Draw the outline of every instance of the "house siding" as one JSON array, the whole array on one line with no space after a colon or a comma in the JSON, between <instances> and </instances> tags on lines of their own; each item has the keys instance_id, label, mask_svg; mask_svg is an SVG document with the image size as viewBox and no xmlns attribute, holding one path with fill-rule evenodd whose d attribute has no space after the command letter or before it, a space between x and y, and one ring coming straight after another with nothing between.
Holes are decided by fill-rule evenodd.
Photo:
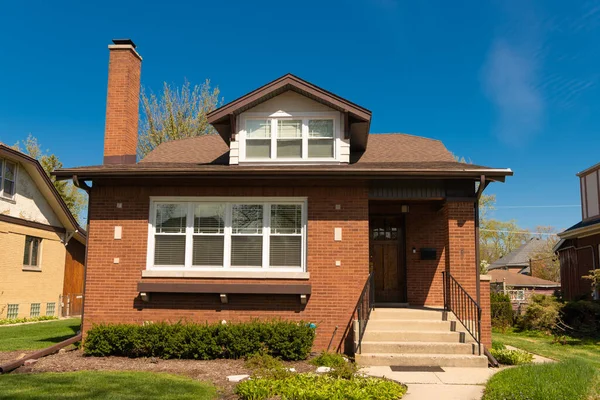
<instances>
[{"instance_id":1,"label":"house siding","mask_svg":"<svg viewBox=\"0 0 600 400\"><path fill-rule=\"evenodd\" d=\"M30 303L40 303L40 315L46 315L46 303L55 303L55 315L58 315L60 298L63 288L63 279L66 251L59 234L43 230L0 221L0 278L0 318L7 318L7 304L19 304L18 318L30 317ZM42 238L40 263L42 271L23 271L23 260L26 235Z\"/></svg>"},{"instance_id":2,"label":"house siding","mask_svg":"<svg viewBox=\"0 0 600 400\"><path fill-rule=\"evenodd\" d=\"M90 198L90 217L85 309L83 328L84 332L96 323L193 320L210 322L281 318L314 322L318 326L315 348L322 349L327 347L336 326L339 327L332 346L344 348L349 330L352 315L369 272L368 225L368 185L329 187L126 187L104 186L94 185ZM309 282L313 287L307 305L302 305L298 295L230 295L228 304L221 304L218 294L152 294L149 302L145 303L138 298L137 285L146 266L148 223L150 196L207 196L306 197L308 201L307 269L310 274ZM143 278L147 282L257 283L257 280L239 279L187 279ZM334 241L334 230L337 226L342 228L343 241ZM114 226L122 226L122 240L114 240ZM300 283L305 281L274 279L267 283ZM117 208L116 203L121 203L123 208ZM114 263L114 258L119 258L119 264ZM341 266L336 267L336 261L341 261Z\"/></svg>"}]
</instances>

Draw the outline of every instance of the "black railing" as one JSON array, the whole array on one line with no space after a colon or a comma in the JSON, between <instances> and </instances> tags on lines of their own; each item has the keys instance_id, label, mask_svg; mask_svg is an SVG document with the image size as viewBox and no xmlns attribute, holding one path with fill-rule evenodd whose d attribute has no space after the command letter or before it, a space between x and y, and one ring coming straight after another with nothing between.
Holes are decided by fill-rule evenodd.
<instances>
[{"instance_id":1,"label":"black railing","mask_svg":"<svg viewBox=\"0 0 600 400\"><path fill-rule=\"evenodd\" d=\"M368 277L359 299L356 309L358 329L358 336L355 342L355 353L360 353L362 340L366 329L367 322L368 322L374 301L374 290L373 273L371 272Z\"/></svg>"},{"instance_id":2,"label":"black railing","mask_svg":"<svg viewBox=\"0 0 600 400\"><path fill-rule=\"evenodd\" d=\"M481 355L481 317L482 311L479 305L466 291L462 286L450 273L442 272L443 282L444 310L451 311L462 324L468 332L475 340L478 346L479 355Z\"/></svg>"}]
</instances>

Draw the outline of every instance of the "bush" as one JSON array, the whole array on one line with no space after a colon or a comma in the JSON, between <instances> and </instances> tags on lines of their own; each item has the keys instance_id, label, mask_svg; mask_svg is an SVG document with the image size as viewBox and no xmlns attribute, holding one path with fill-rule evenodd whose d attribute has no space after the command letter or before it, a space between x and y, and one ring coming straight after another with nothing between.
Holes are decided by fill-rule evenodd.
<instances>
[{"instance_id":1,"label":"bush","mask_svg":"<svg viewBox=\"0 0 600 400\"><path fill-rule=\"evenodd\" d=\"M55 316L40 316L38 317L30 317L18 318L4 319L0 319L0 325L4 325L17 324L29 322L35 322L51 320L56 320L59 318Z\"/></svg>"},{"instance_id":2,"label":"bush","mask_svg":"<svg viewBox=\"0 0 600 400\"><path fill-rule=\"evenodd\" d=\"M502 350L506 349L505 345L501 342L492 340L492 349L497 350Z\"/></svg>"},{"instance_id":3,"label":"bush","mask_svg":"<svg viewBox=\"0 0 600 400\"><path fill-rule=\"evenodd\" d=\"M260 378L267 378L282 379L288 377L291 373L280 360L267 354L261 353L257 353L247 358L245 365L249 369L251 370L253 379Z\"/></svg>"},{"instance_id":4,"label":"bush","mask_svg":"<svg viewBox=\"0 0 600 400\"><path fill-rule=\"evenodd\" d=\"M529 353L519 350L498 349L492 348L491 353L496 359L500 364L509 365L518 365L531 363L533 359L533 355Z\"/></svg>"},{"instance_id":5,"label":"bush","mask_svg":"<svg viewBox=\"0 0 600 400\"><path fill-rule=\"evenodd\" d=\"M310 363L316 366L322 366L334 368L339 367L344 365L348 362L346 358L340 354L334 353L324 352L319 355L311 360L310 359Z\"/></svg>"},{"instance_id":6,"label":"bush","mask_svg":"<svg viewBox=\"0 0 600 400\"><path fill-rule=\"evenodd\" d=\"M236 386L235 393L243 400L257 400L275 398L279 398L291 400L360 400L364 399L379 400L393 400L400 399L406 392L406 386L385 379L365 377L354 377L350 379L340 379L325 375L321 376L313 374L295 374L283 379L260 378L244 381Z\"/></svg>"},{"instance_id":7,"label":"bush","mask_svg":"<svg viewBox=\"0 0 600 400\"><path fill-rule=\"evenodd\" d=\"M483 400L580 400L591 399L590 395L593 388L596 371L594 367L580 360L569 360L559 363L534 364L505 369L492 376L488 382L484 393Z\"/></svg>"},{"instance_id":8,"label":"bush","mask_svg":"<svg viewBox=\"0 0 600 400\"><path fill-rule=\"evenodd\" d=\"M514 313L511 302L510 298L507 294L501 293L496 293L492 292L490 295L491 308L491 312L492 326L496 328L504 330L509 327L513 326L514 320Z\"/></svg>"},{"instance_id":9,"label":"bush","mask_svg":"<svg viewBox=\"0 0 600 400\"><path fill-rule=\"evenodd\" d=\"M89 330L84 343L84 354L91 356L106 356L113 355L131 357L149 357L193 359L240 358L263 352L264 354L279 356L286 360L298 360L307 358L312 347L315 335L314 330L305 323L296 323L287 321L255 322L234 324L154 323L141 325L127 324L103 324L94 326Z\"/></svg>"},{"instance_id":10,"label":"bush","mask_svg":"<svg viewBox=\"0 0 600 400\"><path fill-rule=\"evenodd\" d=\"M519 320L519 327L523 330L535 330L550 333L556 328L559 315L560 305L555 297L543 295L532 295L529 304L525 313Z\"/></svg>"},{"instance_id":11,"label":"bush","mask_svg":"<svg viewBox=\"0 0 600 400\"><path fill-rule=\"evenodd\" d=\"M561 311L562 321L573 330L568 331L571 336L582 338L600 338L600 301L591 301L581 300L579 301L572 301L565 304Z\"/></svg>"}]
</instances>

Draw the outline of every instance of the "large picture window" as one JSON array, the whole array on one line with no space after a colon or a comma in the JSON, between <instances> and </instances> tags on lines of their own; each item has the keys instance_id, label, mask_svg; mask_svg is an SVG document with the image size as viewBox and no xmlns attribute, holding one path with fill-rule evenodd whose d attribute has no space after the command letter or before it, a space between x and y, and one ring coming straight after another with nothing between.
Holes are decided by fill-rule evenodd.
<instances>
[{"instance_id":1,"label":"large picture window","mask_svg":"<svg viewBox=\"0 0 600 400\"><path fill-rule=\"evenodd\" d=\"M245 135L241 138L244 142L245 159L250 161L279 160L287 161L300 160L310 160L315 161L336 160L336 133L336 119L332 117L305 117L301 118L290 116L289 117L267 118L260 118L250 117L245 120Z\"/></svg>"},{"instance_id":2,"label":"large picture window","mask_svg":"<svg viewBox=\"0 0 600 400\"><path fill-rule=\"evenodd\" d=\"M302 199L277 198L266 201L262 199L213 199L186 201L153 200L151 206L148 269L207 269L220 270L225 269L243 271L267 269L285 271L291 270L295 271L304 270L304 264L306 243L305 236L305 224L306 202Z\"/></svg>"}]
</instances>

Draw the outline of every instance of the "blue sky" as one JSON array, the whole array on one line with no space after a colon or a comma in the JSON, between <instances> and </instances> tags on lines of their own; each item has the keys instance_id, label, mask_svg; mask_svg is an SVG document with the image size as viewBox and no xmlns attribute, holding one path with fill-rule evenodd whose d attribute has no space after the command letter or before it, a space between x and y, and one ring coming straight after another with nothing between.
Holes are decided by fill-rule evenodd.
<instances>
[{"instance_id":1,"label":"blue sky","mask_svg":"<svg viewBox=\"0 0 600 400\"><path fill-rule=\"evenodd\" d=\"M512 168L516 174L504 184L492 184L487 192L497 194L497 219L516 219L521 226L551 225L562 229L580 220L578 181L575 173L600 161L600 52L600 1L414 1L374 0L281 2L256 0L207 2L153 1L53 2L3 2L0 18L0 34L3 39L0 62L0 141L11 144L31 133L68 166L101 164L106 92L108 45L112 38L132 37L144 59L141 82L147 89L159 91L163 80L178 85L185 79L198 84L209 78L227 102L289 71L373 111L371 132L401 132L441 139L451 151L477 164Z\"/></svg>"}]
</instances>

